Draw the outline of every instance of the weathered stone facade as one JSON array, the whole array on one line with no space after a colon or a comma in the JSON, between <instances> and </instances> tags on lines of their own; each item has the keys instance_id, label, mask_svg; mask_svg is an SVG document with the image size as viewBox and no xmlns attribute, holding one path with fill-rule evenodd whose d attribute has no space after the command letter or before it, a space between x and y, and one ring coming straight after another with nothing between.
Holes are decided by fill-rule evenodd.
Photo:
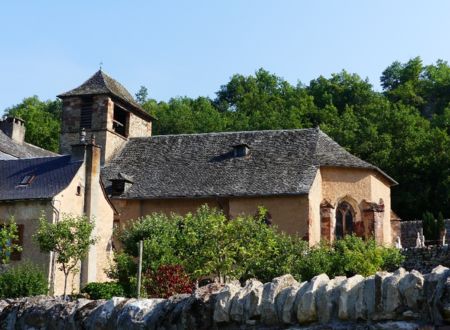
<instances>
[{"instance_id":1,"label":"weathered stone facade","mask_svg":"<svg viewBox=\"0 0 450 330\"><path fill-rule=\"evenodd\" d=\"M152 128L152 122L136 113L125 103L107 95L94 95L89 97L89 106L91 113L91 123L90 127L85 127L88 138L91 134L95 134L97 144L102 147L102 164L111 159L130 137L144 137L151 136ZM81 118L81 114L84 98L80 96L74 96L63 99L63 105L60 144L60 154L70 154L72 145L79 142L80 131L82 127ZM116 132L114 128L114 117L115 105L127 114L125 133L123 135Z\"/></svg>"},{"instance_id":2,"label":"weathered stone facade","mask_svg":"<svg viewBox=\"0 0 450 330\"><path fill-rule=\"evenodd\" d=\"M243 287L237 282L228 283L224 288L214 284L200 288L193 295L179 295L166 299L139 299L113 298L107 301L103 300L94 301L83 299L70 302L45 297L0 301L0 321L4 329L190 329L276 329L289 328L314 330L335 329L424 329L440 328L450 324L450 270L439 265L431 274L423 275L416 271L408 272L401 268L393 273L381 272L367 278L357 275L349 278L341 277L330 279L324 274L318 275L308 282L299 283L290 275L281 276L268 283L264 284L256 280L248 280Z\"/></svg>"}]
</instances>

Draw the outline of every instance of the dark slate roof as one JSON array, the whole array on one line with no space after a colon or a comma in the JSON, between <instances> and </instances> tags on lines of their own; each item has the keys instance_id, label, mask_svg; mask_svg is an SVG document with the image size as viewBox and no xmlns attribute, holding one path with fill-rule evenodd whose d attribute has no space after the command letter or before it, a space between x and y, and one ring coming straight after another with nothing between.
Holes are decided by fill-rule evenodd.
<instances>
[{"instance_id":1,"label":"dark slate roof","mask_svg":"<svg viewBox=\"0 0 450 330\"><path fill-rule=\"evenodd\" d=\"M4 133L0 129L0 159L17 158L22 158L45 157L56 156L57 154L25 142L22 144L17 143Z\"/></svg>"},{"instance_id":2,"label":"dark slate roof","mask_svg":"<svg viewBox=\"0 0 450 330\"><path fill-rule=\"evenodd\" d=\"M293 130L261 131L158 136L130 139L120 153L103 169L102 178L106 188L112 184L109 180L117 178L119 172L133 177L134 184L120 198L152 198L250 196L308 194L319 166L330 166L372 169L380 172L394 184L396 182L376 167L352 155L318 129ZM250 147L250 155L240 158L233 157L233 146L245 144Z\"/></svg>"},{"instance_id":3,"label":"dark slate roof","mask_svg":"<svg viewBox=\"0 0 450 330\"><path fill-rule=\"evenodd\" d=\"M101 70L99 70L91 77L80 86L67 92L58 95L59 98L64 98L72 96L95 95L101 94L105 94L112 95L131 105L142 114L148 117L151 117L134 99L133 97L124 86Z\"/></svg>"},{"instance_id":4,"label":"dark slate roof","mask_svg":"<svg viewBox=\"0 0 450 330\"><path fill-rule=\"evenodd\" d=\"M74 177L82 164L82 161L71 162L70 156L59 156L55 157L35 158L26 159L0 160L0 201L15 200L42 199L50 199L67 187ZM27 186L19 186L19 184L26 175L35 175L34 180Z\"/></svg>"}]
</instances>

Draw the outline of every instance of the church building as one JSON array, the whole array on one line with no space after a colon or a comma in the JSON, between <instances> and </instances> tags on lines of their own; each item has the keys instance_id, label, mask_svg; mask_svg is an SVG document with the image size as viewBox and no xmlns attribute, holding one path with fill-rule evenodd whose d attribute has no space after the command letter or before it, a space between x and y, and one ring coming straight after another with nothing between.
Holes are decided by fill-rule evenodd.
<instances>
[{"instance_id":1,"label":"church building","mask_svg":"<svg viewBox=\"0 0 450 330\"><path fill-rule=\"evenodd\" d=\"M305 129L152 136L152 125L155 119L137 104L129 92L119 83L100 70L80 86L59 96L63 102L61 142L61 153L70 154L70 145L76 143L80 130L84 129L88 135L95 134L97 143L101 148L101 180L116 211L113 221L121 227L129 221L154 212L176 213L183 214L194 211L203 204L221 209L230 218L243 214L254 215L260 205L267 208L272 222L281 230L291 234L298 234L313 245L323 240L332 241L350 233L363 237L374 237L379 244L391 244L391 206L390 187L398 183L379 168L362 160L346 151L318 128Z\"/></svg>"}]
</instances>

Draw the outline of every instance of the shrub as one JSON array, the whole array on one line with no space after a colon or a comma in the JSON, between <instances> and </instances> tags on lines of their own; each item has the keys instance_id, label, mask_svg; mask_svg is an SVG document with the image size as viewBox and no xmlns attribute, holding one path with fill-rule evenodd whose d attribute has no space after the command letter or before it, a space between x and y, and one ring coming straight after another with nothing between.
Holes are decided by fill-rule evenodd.
<instances>
[{"instance_id":1,"label":"shrub","mask_svg":"<svg viewBox=\"0 0 450 330\"><path fill-rule=\"evenodd\" d=\"M422 216L423 220L422 221L423 229L423 233L427 241L434 241L438 239L439 234L439 230L438 225L432 213L428 211L426 211Z\"/></svg>"},{"instance_id":2,"label":"shrub","mask_svg":"<svg viewBox=\"0 0 450 330\"><path fill-rule=\"evenodd\" d=\"M332 271L333 267L334 257L334 251L328 243L323 243L318 246L308 249L306 253L303 255L301 260L294 265L296 272L300 275L296 276L302 279L300 280L309 280L318 274L325 273L331 276Z\"/></svg>"},{"instance_id":3,"label":"shrub","mask_svg":"<svg viewBox=\"0 0 450 330\"><path fill-rule=\"evenodd\" d=\"M397 249L378 246L373 239L366 241L355 236L347 236L331 245L327 242L312 248L298 236L282 233L273 225L267 225L265 210L261 207L256 217L237 217L229 221L221 211L203 206L193 214L188 214L184 217L155 214L139 219L123 229L120 238L124 251L115 256L115 264L109 275L121 284L128 295L133 295L136 287L137 249L139 239L144 241L143 269L146 269L147 293L152 296L180 290L173 288L172 284L163 283L162 293L158 291L156 283L165 277L159 277L163 273L174 278L191 282L203 277L213 277L222 280L226 278L244 280L251 278L257 278L266 283L275 277L288 273L292 274L297 280L308 280L321 273L327 273L330 277L340 275L352 276L357 273L368 276L379 270L396 268L402 261L402 256ZM177 265L183 269L182 277L179 269L173 269Z\"/></svg>"},{"instance_id":4,"label":"shrub","mask_svg":"<svg viewBox=\"0 0 450 330\"><path fill-rule=\"evenodd\" d=\"M144 274L143 283L148 297L163 298L167 298L176 294L189 293L189 294L193 292L194 284L186 273L181 265L162 265L155 271L150 269Z\"/></svg>"},{"instance_id":5,"label":"shrub","mask_svg":"<svg viewBox=\"0 0 450 330\"><path fill-rule=\"evenodd\" d=\"M400 264L403 259L398 249L385 247L377 245L374 239L370 239L366 241L353 235L348 235L334 243L333 260L333 265L330 274L336 276L341 275L352 276L356 274L360 274L364 276L368 276L373 274L380 270L384 270L387 267L392 268L400 265Z\"/></svg>"},{"instance_id":6,"label":"shrub","mask_svg":"<svg viewBox=\"0 0 450 330\"><path fill-rule=\"evenodd\" d=\"M91 282L84 287L81 292L88 294L89 298L94 300L101 299L110 299L115 296L120 297L124 297L124 290L120 284L116 282Z\"/></svg>"},{"instance_id":7,"label":"shrub","mask_svg":"<svg viewBox=\"0 0 450 330\"><path fill-rule=\"evenodd\" d=\"M124 295L128 297L134 296L136 293L136 287L137 265L133 257L123 252L119 252L114 254L114 261L110 268L108 272L108 277L115 280L120 284L124 291Z\"/></svg>"},{"instance_id":8,"label":"shrub","mask_svg":"<svg viewBox=\"0 0 450 330\"><path fill-rule=\"evenodd\" d=\"M0 298L12 298L33 296L46 294L48 291L48 285L46 277L42 269L34 264L27 262L9 268L0 275Z\"/></svg>"},{"instance_id":9,"label":"shrub","mask_svg":"<svg viewBox=\"0 0 450 330\"><path fill-rule=\"evenodd\" d=\"M9 222L5 224L0 224L0 262L4 264L9 264L12 253L22 251L22 247L15 243L19 240L18 226L15 222L13 217L10 217Z\"/></svg>"}]
</instances>

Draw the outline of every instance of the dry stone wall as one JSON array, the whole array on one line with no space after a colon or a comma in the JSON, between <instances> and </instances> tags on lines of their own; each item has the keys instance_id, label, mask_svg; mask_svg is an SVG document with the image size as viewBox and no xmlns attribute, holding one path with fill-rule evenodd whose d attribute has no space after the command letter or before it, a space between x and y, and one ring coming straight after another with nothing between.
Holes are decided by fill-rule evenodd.
<instances>
[{"instance_id":1,"label":"dry stone wall","mask_svg":"<svg viewBox=\"0 0 450 330\"><path fill-rule=\"evenodd\" d=\"M179 295L166 299L135 299L117 298L93 301L85 299L67 302L46 297L39 297L0 301L0 321L3 329L213 329L389 329L444 329L450 322L450 269L440 266L430 273L424 275L416 271L409 272L402 268L392 273L384 272L365 278L361 276L329 278L324 274L314 277L311 281L299 283L290 275L284 275L264 284L256 280L248 280L243 287L236 281L222 287L216 284L200 288L192 295Z\"/></svg>"},{"instance_id":2,"label":"dry stone wall","mask_svg":"<svg viewBox=\"0 0 450 330\"><path fill-rule=\"evenodd\" d=\"M416 246L417 232L421 232L423 227L422 226L422 220L414 220L410 221L399 221L399 228L395 231L400 231L396 235L400 235L402 246L405 248L411 248ZM444 220L446 231L446 241L450 243L450 219L446 219ZM395 240L395 236L393 239Z\"/></svg>"},{"instance_id":3,"label":"dry stone wall","mask_svg":"<svg viewBox=\"0 0 450 330\"><path fill-rule=\"evenodd\" d=\"M421 248L413 248L403 249L401 252L405 259L402 265L405 269L410 270L414 269L419 271L423 273L428 273L437 266L442 265L446 267L450 267L450 246L428 246Z\"/></svg>"}]
</instances>

